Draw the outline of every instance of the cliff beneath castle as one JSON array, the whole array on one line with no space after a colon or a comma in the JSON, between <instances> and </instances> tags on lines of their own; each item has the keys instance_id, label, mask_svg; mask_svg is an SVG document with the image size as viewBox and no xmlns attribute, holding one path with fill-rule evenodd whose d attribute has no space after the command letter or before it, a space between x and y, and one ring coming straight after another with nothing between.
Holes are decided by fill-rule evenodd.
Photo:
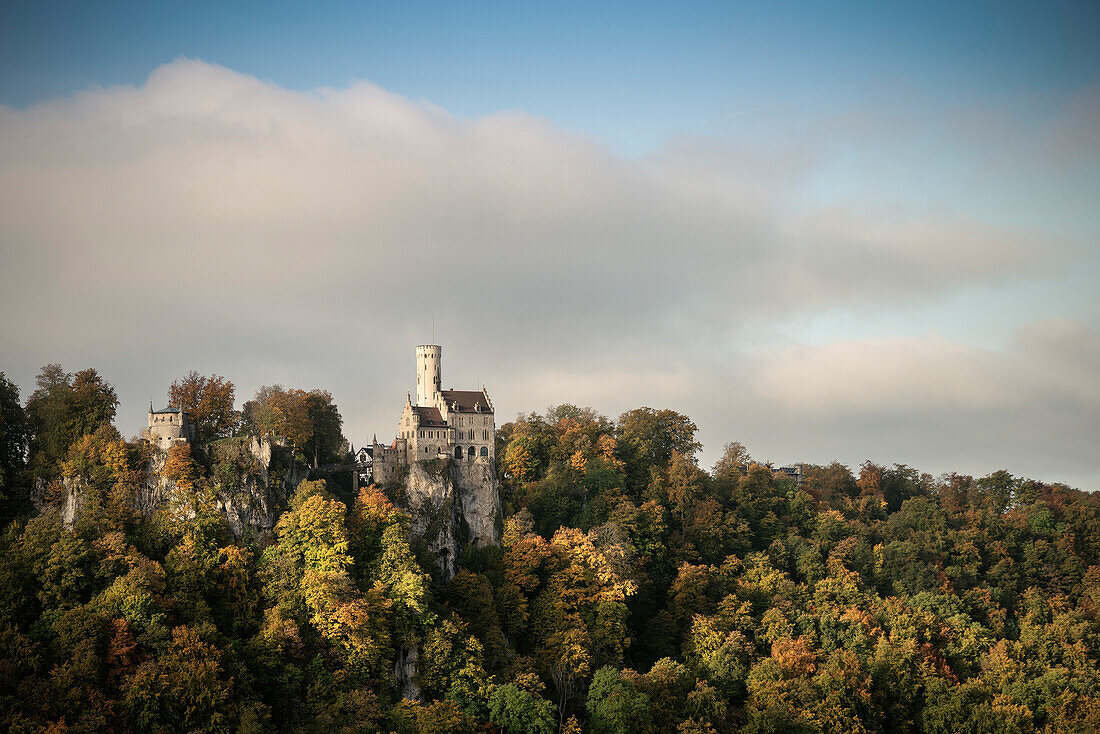
<instances>
[{"instance_id":1,"label":"cliff beneath castle","mask_svg":"<svg viewBox=\"0 0 1100 734\"><path fill-rule=\"evenodd\" d=\"M251 542L274 528L299 482L309 477L309 468L293 460L289 450L266 441L233 437L195 449L195 457L204 473L215 505L237 540ZM169 452L151 444L150 451L130 499L131 508L140 515L148 517L164 512L178 511L182 491L166 470ZM88 500L86 482L83 478L66 476L48 484L38 483L31 498L39 510L56 507L66 525L74 524Z\"/></svg>"},{"instance_id":2,"label":"cliff beneath castle","mask_svg":"<svg viewBox=\"0 0 1100 734\"><path fill-rule=\"evenodd\" d=\"M501 537L501 510L498 484L492 466L485 462L455 462L448 458L412 463L400 483L399 500L411 517L411 536L425 543L433 552L437 569L445 582L454 576L456 561L464 545L498 545Z\"/></svg>"}]
</instances>

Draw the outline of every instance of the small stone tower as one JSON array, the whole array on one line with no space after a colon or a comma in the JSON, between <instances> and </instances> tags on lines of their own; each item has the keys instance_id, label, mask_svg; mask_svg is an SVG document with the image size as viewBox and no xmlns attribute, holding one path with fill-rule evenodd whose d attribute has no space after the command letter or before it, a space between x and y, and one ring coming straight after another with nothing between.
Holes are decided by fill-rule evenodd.
<instances>
[{"instance_id":1,"label":"small stone tower","mask_svg":"<svg viewBox=\"0 0 1100 734\"><path fill-rule=\"evenodd\" d=\"M160 410L154 411L150 403L146 435L149 440L165 450L178 443L190 443L194 438L194 427L185 411L170 406Z\"/></svg>"},{"instance_id":2,"label":"small stone tower","mask_svg":"<svg viewBox=\"0 0 1100 734\"><path fill-rule=\"evenodd\" d=\"M441 386L441 345L421 345L416 348L417 372L417 396L416 405L422 407L436 407L440 394Z\"/></svg>"}]
</instances>

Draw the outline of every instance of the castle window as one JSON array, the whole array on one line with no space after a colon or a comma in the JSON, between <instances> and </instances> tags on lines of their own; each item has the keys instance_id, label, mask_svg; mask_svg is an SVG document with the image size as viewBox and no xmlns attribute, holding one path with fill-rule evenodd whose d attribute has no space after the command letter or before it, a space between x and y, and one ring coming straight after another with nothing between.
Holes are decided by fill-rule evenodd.
<instances>
[{"instance_id":1,"label":"castle window","mask_svg":"<svg viewBox=\"0 0 1100 734\"><path fill-rule=\"evenodd\" d=\"M471 446L470 446L468 450L468 457L472 460L475 456L475 447Z\"/></svg>"},{"instance_id":2,"label":"castle window","mask_svg":"<svg viewBox=\"0 0 1100 734\"><path fill-rule=\"evenodd\" d=\"M475 437L475 433L474 429L470 429L468 433L468 438L472 441Z\"/></svg>"},{"instance_id":3,"label":"castle window","mask_svg":"<svg viewBox=\"0 0 1100 734\"><path fill-rule=\"evenodd\" d=\"M483 440L488 440L489 438L489 432L487 429L483 430Z\"/></svg>"},{"instance_id":4,"label":"castle window","mask_svg":"<svg viewBox=\"0 0 1100 734\"><path fill-rule=\"evenodd\" d=\"M461 459L462 457L462 450L461 446L456 446L455 449L455 459Z\"/></svg>"},{"instance_id":5,"label":"castle window","mask_svg":"<svg viewBox=\"0 0 1100 734\"><path fill-rule=\"evenodd\" d=\"M483 457L488 457L488 449L485 445L480 448L480 455Z\"/></svg>"}]
</instances>

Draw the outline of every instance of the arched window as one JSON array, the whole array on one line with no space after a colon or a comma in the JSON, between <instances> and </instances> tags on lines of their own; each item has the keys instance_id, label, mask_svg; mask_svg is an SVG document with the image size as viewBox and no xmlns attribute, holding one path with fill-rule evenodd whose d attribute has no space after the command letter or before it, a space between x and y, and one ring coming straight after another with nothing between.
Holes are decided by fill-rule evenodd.
<instances>
[{"instance_id":1,"label":"arched window","mask_svg":"<svg viewBox=\"0 0 1100 734\"><path fill-rule=\"evenodd\" d=\"M488 457L488 449L485 445L480 448L480 455L483 457Z\"/></svg>"},{"instance_id":2,"label":"arched window","mask_svg":"<svg viewBox=\"0 0 1100 734\"><path fill-rule=\"evenodd\" d=\"M468 449L468 458L473 459L475 456L475 447L471 446Z\"/></svg>"},{"instance_id":3,"label":"arched window","mask_svg":"<svg viewBox=\"0 0 1100 734\"><path fill-rule=\"evenodd\" d=\"M461 446L456 446L455 449L455 459L461 459L462 457L462 450Z\"/></svg>"}]
</instances>

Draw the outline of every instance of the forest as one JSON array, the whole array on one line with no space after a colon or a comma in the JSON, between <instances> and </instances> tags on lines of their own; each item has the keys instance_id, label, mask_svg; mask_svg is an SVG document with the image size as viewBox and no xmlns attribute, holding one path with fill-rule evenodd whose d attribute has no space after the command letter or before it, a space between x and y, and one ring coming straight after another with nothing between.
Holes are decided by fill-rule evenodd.
<instances>
[{"instance_id":1,"label":"forest","mask_svg":"<svg viewBox=\"0 0 1100 734\"><path fill-rule=\"evenodd\" d=\"M93 368L71 374L49 364L27 397L0 372L0 727L10 732L395 732L629 734L736 732L1097 732L1100 724L1100 496L996 470L979 478L952 473L934 477L904 465L804 465L802 483L778 476L733 440L710 470L698 465L697 427L687 415L643 406L611 419L593 409L564 404L502 424L497 433L501 544L464 547L452 579L441 576L403 509L401 483L356 489L315 469L350 458L338 409L328 392L267 386L237 411L234 385L223 377L189 374L173 382L166 397L196 419L196 444L170 449L161 469L175 486L171 506L148 514L133 501L151 465L149 443L122 437L113 424L118 401L114 387ZM272 532L236 538L214 499L240 476L216 449L241 437L279 436L307 477L295 486ZM401 697L396 673L414 654L418 697ZM77 481L81 511L66 523L56 497Z\"/></svg>"}]
</instances>

